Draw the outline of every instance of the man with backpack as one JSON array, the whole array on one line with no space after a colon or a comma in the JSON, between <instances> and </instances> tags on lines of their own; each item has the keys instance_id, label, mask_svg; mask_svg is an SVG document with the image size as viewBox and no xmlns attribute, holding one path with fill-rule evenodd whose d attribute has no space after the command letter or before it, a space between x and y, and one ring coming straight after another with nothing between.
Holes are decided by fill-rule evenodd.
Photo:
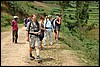
<instances>
[{"instance_id":1,"label":"man with backpack","mask_svg":"<svg viewBox=\"0 0 100 67\"><path fill-rule=\"evenodd\" d=\"M52 16L50 15L48 15L46 19L44 21L44 27L46 30L44 33L44 45L46 45L46 40L49 34L50 44L51 46L53 44L53 40L52 35L53 27L51 23L51 20Z\"/></svg>"},{"instance_id":2,"label":"man with backpack","mask_svg":"<svg viewBox=\"0 0 100 67\"><path fill-rule=\"evenodd\" d=\"M32 15L31 18L32 21L28 22L26 32L27 30L27 35L29 35L29 40L30 48L29 52L30 50L30 60L36 59L34 58L36 57L32 56L32 49L36 49L36 53L37 55L36 60L40 60L40 49L39 51L40 41L39 37L40 33L40 27L38 21L36 19L36 15Z\"/></svg>"},{"instance_id":3,"label":"man with backpack","mask_svg":"<svg viewBox=\"0 0 100 67\"><path fill-rule=\"evenodd\" d=\"M14 21L13 19L11 23L12 27L12 32L13 44L14 42L17 43L18 35L18 26L17 19L18 21L18 16L14 16Z\"/></svg>"}]
</instances>

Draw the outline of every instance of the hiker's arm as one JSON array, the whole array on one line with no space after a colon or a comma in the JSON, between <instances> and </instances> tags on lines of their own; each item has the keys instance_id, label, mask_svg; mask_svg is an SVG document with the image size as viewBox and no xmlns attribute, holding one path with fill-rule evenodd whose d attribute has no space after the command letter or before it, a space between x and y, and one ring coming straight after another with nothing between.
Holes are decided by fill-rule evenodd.
<instances>
[{"instance_id":1,"label":"hiker's arm","mask_svg":"<svg viewBox=\"0 0 100 67\"><path fill-rule=\"evenodd\" d=\"M44 30L45 32L46 29L42 27L42 22L40 25L40 29Z\"/></svg>"},{"instance_id":2,"label":"hiker's arm","mask_svg":"<svg viewBox=\"0 0 100 67\"><path fill-rule=\"evenodd\" d=\"M28 42L29 40L29 22L27 25L26 32L26 36Z\"/></svg>"},{"instance_id":3,"label":"hiker's arm","mask_svg":"<svg viewBox=\"0 0 100 67\"><path fill-rule=\"evenodd\" d=\"M58 18L60 19L56 22L59 24L61 24L61 18Z\"/></svg>"}]
</instances>

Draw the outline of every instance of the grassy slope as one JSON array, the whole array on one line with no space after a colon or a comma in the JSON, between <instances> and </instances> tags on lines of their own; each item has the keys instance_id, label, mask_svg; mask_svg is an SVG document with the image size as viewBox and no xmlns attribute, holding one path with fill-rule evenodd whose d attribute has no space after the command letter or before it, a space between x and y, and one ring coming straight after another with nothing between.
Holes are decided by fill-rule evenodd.
<instances>
[{"instance_id":1,"label":"grassy slope","mask_svg":"<svg viewBox=\"0 0 100 67\"><path fill-rule=\"evenodd\" d=\"M64 44L68 46L68 47L65 48L68 49L73 50L77 52L77 56L85 63L89 66L98 66L99 64L98 60L99 62L99 40L98 42L99 38L98 36L100 35L98 35L99 33L99 30L98 32L99 28L97 28L93 30L87 32L87 35L85 32L85 36L84 36L78 32L77 33L71 32L74 34L73 36L67 28L63 28L63 22L62 24L60 36L62 37L60 37L60 41ZM91 34L89 33L93 33L92 36L91 38ZM87 36L89 37L84 37Z\"/></svg>"}]
</instances>

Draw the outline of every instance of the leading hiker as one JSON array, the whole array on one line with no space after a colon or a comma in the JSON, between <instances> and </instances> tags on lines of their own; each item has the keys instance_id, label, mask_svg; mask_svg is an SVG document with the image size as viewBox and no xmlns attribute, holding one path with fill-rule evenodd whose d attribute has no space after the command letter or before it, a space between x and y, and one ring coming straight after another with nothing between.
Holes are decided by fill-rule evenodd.
<instances>
[{"instance_id":1,"label":"leading hiker","mask_svg":"<svg viewBox=\"0 0 100 67\"><path fill-rule=\"evenodd\" d=\"M27 29L27 36L29 33L29 42L30 46L29 44L30 50L29 49L30 53L30 59L32 60L36 58L32 55L32 49L36 49L36 53L37 55L36 59L39 60L40 60L40 49L39 51L40 41L39 37L40 33L40 27L36 17L36 15L32 15L31 18L32 21L28 22L27 27L26 31Z\"/></svg>"}]
</instances>

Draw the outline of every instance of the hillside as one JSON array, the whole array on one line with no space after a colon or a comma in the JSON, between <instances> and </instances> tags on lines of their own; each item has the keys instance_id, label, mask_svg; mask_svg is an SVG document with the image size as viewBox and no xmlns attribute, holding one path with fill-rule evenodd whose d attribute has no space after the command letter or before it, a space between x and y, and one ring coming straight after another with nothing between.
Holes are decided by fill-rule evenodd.
<instances>
[{"instance_id":1,"label":"hillside","mask_svg":"<svg viewBox=\"0 0 100 67\"><path fill-rule=\"evenodd\" d=\"M3 31L3 29L5 26L9 26L11 21L12 20L14 15L16 15L20 18L19 19L18 23L23 23L23 19L26 17L28 17L33 14L37 14L46 15L51 13L51 8L53 5L51 7L43 3L35 1L34 2L32 1L1 1L1 28L2 26L1 31Z\"/></svg>"}]
</instances>

